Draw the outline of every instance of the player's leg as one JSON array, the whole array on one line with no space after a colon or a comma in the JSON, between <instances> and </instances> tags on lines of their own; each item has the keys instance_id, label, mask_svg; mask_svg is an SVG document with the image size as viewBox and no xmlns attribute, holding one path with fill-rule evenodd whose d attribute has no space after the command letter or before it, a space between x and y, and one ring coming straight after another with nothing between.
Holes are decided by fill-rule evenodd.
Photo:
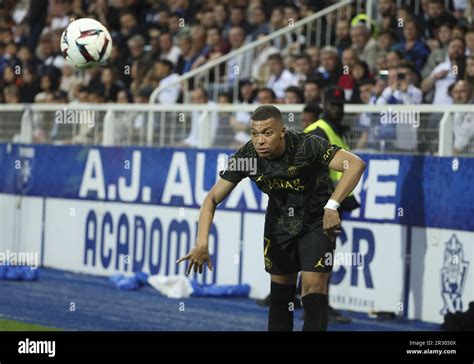
<instances>
[{"instance_id":1,"label":"player's leg","mask_svg":"<svg viewBox=\"0 0 474 364\"><path fill-rule=\"evenodd\" d=\"M294 302L296 287L297 273L300 269L298 251L298 245L295 237L285 234L276 234L272 232L270 227L266 224L264 239L264 255L265 269L271 276L270 299L270 304L268 326L268 331L292 331L293 327L293 316Z\"/></svg>"},{"instance_id":2,"label":"player's leg","mask_svg":"<svg viewBox=\"0 0 474 364\"><path fill-rule=\"evenodd\" d=\"M328 293L327 286L330 273L305 272L305 270L302 274L302 302L305 314L305 318L304 322L303 331L326 331L328 323Z\"/></svg>"},{"instance_id":3,"label":"player's leg","mask_svg":"<svg viewBox=\"0 0 474 364\"><path fill-rule=\"evenodd\" d=\"M332 267L333 256L335 247L335 242L331 241L323 232L322 227L307 233L299 239L299 254L301 263L302 277L302 300L305 316L303 331L326 331L328 322L328 283Z\"/></svg>"},{"instance_id":4,"label":"player's leg","mask_svg":"<svg viewBox=\"0 0 474 364\"><path fill-rule=\"evenodd\" d=\"M291 274L283 275L271 274L270 304L268 324L268 331L293 331L293 320L294 302L296 287L297 273L293 273Z\"/></svg>"}]
</instances>

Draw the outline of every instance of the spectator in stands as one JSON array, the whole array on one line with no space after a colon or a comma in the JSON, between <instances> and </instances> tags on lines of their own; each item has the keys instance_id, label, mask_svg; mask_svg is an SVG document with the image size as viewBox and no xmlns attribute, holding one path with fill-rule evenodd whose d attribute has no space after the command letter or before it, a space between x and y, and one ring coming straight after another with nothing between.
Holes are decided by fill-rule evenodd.
<instances>
[{"instance_id":1,"label":"spectator in stands","mask_svg":"<svg viewBox=\"0 0 474 364\"><path fill-rule=\"evenodd\" d=\"M464 78L467 82L473 85L474 85L474 54L472 54L468 56L466 60L466 68Z\"/></svg>"},{"instance_id":2,"label":"spectator in stands","mask_svg":"<svg viewBox=\"0 0 474 364\"><path fill-rule=\"evenodd\" d=\"M267 18L263 6L258 5L253 7L249 10L250 20L250 24L252 28L252 32L250 34L251 40L253 41L257 39L258 34L265 33L269 33L269 23L267 22Z\"/></svg>"},{"instance_id":3,"label":"spectator in stands","mask_svg":"<svg viewBox=\"0 0 474 364\"><path fill-rule=\"evenodd\" d=\"M460 112L456 112L453 118L454 146L453 150L455 154L474 154L474 113ZM455 83L451 90L451 94L454 104L474 104L473 95L473 85L461 79Z\"/></svg>"},{"instance_id":4,"label":"spectator in stands","mask_svg":"<svg viewBox=\"0 0 474 364\"><path fill-rule=\"evenodd\" d=\"M287 104L298 104L303 103L304 99L303 91L299 87L295 86L290 86L285 90L285 94L284 103Z\"/></svg>"},{"instance_id":5,"label":"spectator in stands","mask_svg":"<svg viewBox=\"0 0 474 364\"><path fill-rule=\"evenodd\" d=\"M285 96L285 90L290 86L298 86L298 78L287 69L285 67L283 59L280 54L273 54L269 56L267 61L270 73L270 77L267 82L266 87L273 89L278 100L283 100Z\"/></svg>"},{"instance_id":6,"label":"spectator in stands","mask_svg":"<svg viewBox=\"0 0 474 364\"><path fill-rule=\"evenodd\" d=\"M31 52L27 46L21 46L18 51L17 55L18 59L18 63L23 69L27 67L37 68L37 62L36 58L34 58Z\"/></svg>"},{"instance_id":7,"label":"spectator in stands","mask_svg":"<svg viewBox=\"0 0 474 364\"><path fill-rule=\"evenodd\" d=\"M359 89L359 84L362 80L370 78L371 76L367 63L362 61L357 61L351 69L351 74L353 81L353 88L351 94L350 100L354 103L360 102Z\"/></svg>"},{"instance_id":8,"label":"spectator in stands","mask_svg":"<svg viewBox=\"0 0 474 364\"><path fill-rule=\"evenodd\" d=\"M405 60L415 63L418 71L420 71L426 62L430 51L426 44L420 39L419 34L418 26L415 20L411 19L405 22L403 27L404 41L395 45L395 49L399 50L402 53Z\"/></svg>"},{"instance_id":9,"label":"spectator in stands","mask_svg":"<svg viewBox=\"0 0 474 364\"><path fill-rule=\"evenodd\" d=\"M206 45L206 31L204 27L196 25L196 26L191 27L190 33L191 39L191 51L192 57L194 61L201 56L204 56L207 50ZM191 67L194 68L196 67Z\"/></svg>"},{"instance_id":10,"label":"spectator in stands","mask_svg":"<svg viewBox=\"0 0 474 364\"><path fill-rule=\"evenodd\" d=\"M367 112L363 112L358 118L358 121L354 131L357 136L356 150L365 149L377 149L378 146L376 133L377 129L377 123L376 114ZM367 105L375 105L378 96L375 93L375 80L371 79L367 79L360 81L359 86L360 103Z\"/></svg>"},{"instance_id":11,"label":"spectator in stands","mask_svg":"<svg viewBox=\"0 0 474 364\"><path fill-rule=\"evenodd\" d=\"M377 3L377 7L378 13L380 17L386 17L395 18L396 12L396 5L395 0L379 0Z\"/></svg>"},{"instance_id":12,"label":"spectator in stands","mask_svg":"<svg viewBox=\"0 0 474 364\"><path fill-rule=\"evenodd\" d=\"M183 146L196 147L200 146L199 135L199 128L201 128L204 121L202 117L203 113L199 111L193 111L191 118L191 130L189 135L182 143ZM216 105L213 101L210 101L207 92L204 88L199 86L194 89L191 94L191 103L196 104L206 104L210 106ZM208 129L206 129L207 137L211 146L213 144L215 139L219 121L217 113L215 111L208 113Z\"/></svg>"},{"instance_id":13,"label":"spectator in stands","mask_svg":"<svg viewBox=\"0 0 474 364\"><path fill-rule=\"evenodd\" d=\"M320 66L320 54L321 56L320 48L313 46L311 46L307 48L305 53L309 55L311 61L311 65L312 69L317 70Z\"/></svg>"},{"instance_id":14,"label":"spectator in stands","mask_svg":"<svg viewBox=\"0 0 474 364\"><path fill-rule=\"evenodd\" d=\"M74 89L77 85L81 83L81 80L76 76L74 67L69 64L65 63L61 71L62 73L59 89L70 94L68 95L69 100L73 100L73 96L72 93Z\"/></svg>"},{"instance_id":15,"label":"spectator in stands","mask_svg":"<svg viewBox=\"0 0 474 364\"><path fill-rule=\"evenodd\" d=\"M226 23L228 18L228 14L226 6L223 4L217 3L213 8L214 16L215 22L216 20L216 25L219 29L223 29Z\"/></svg>"},{"instance_id":16,"label":"spectator in stands","mask_svg":"<svg viewBox=\"0 0 474 364\"><path fill-rule=\"evenodd\" d=\"M375 57L378 50L377 45L375 39L371 38L369 31L364 24L359 24L351 28L351 34L352 46L356 51L360 60L366 61L372 71L375 67Z\"/></svg>"},{"instance_id":17,"label":"spectator in stands","mask_svg":"<svg viewBox=\"0 0 474 364\"><path fill-rule=\"evenodd\" d=\"M214 140L213 146L218 147L229 147L230 143L231 145L234 134L231 124L232 112L218 112L218 126L216 132L216 136ZM231 96L227 93L223 93L218 96L218 105L227 105L231 104Z\"/></svg>"},{"instance_id":18,"label":"spectator in stands","mask_svg":"<svg viewBox=\"0 0 474 364\"><path fill-rule=\"evenodd\" d=\"M466 51L466 56L473 55L474 53L474 28L472 28L468 30L465 35Z\"/></svg>"},{"instance_id":19,"label":"spectator in stands","mask_svg":"<svg viewBox=\"0 0 474 364\"><path fill-rule=\"evenodd\" d=\"M119 85L118 85L116 81L116 77L113 71L110 67L103 67L101 75L101 83L100 87L98 91L100 96L104 98L105 102L115 102L118 93L121 89Z\"/></svg>"},{"instance_id":20,"label":"spectator in stands","mask_svg":"<svg viewBox=\"0 0 474 364\"><path fill-rule=\"evenodd\" d=\"M172 37L170 33L166 32L161 34L159 39L160 53L160 59L167 59L175 65L177 64L179 56L181 55L181 48L173 44Z\"/></svg>"},{"instance_id":21,"label":"spectator in stands","mask_svg":"<svg viewBox=\"0 0 474 364\"><path fill-rule=\"evenodd\" d=\"M385 54L392 50L395 43L396 37L393 31L391 30L385 30L380 32L377 39L377 44L378 48L377 57L381 52L385 53Z\"/></svg>"},{"instance_id":22,"label":"spectator in stands","mask_svg":"<svg viewBox=\"0 0 474 364\"><path fill-rule=\"evenodd\" d=\"M426 63L421 72L422 77L424 78L428 77L432 70L439 64L445 61L448 45L451 38L452 30L452 24L446 23L439 26L437 33L437 38L438 44L437 48L432 50L428 58Z\"/></svg>"},{"instance_id":23,"label":"spectator in stands","mask_svg":"<svg viewBox=\"0 0 474 364\"><path fill-rule=\"evenodd\" d=\"M142 34L141 25L137 22L137 18L131 11L125 10L120 15L120 32L118 35L117 40L120 45L124 47L129 39L133 36L138 34Z\"/></svg>"},{"instance_id":24,"label":"spectator in stands","mask_svg":"<svg viewBox=\"0 0 474 364\"><path fill-rule=\"evenodd\" d=\"M224 38L229 38L230 42L230 32L232 28L237 27L241 28L244 34L248 34L251 30L251 26L246 19L245 12L245 8L240 6L232 6L230 9L230 16L228 21L223 30L223 34Z\"/></svg>"},{"instance_id":25,"label":"spectator in stands","mask_svg":"<svg viewBox=\"0 0 474 364\"><path fill-rule=\"evenodd\" d=\"M250 52L246 52L238 56L233 57L227 61L227 78L226 80L228 84L232 85L236 80L241 79L250 78L250 70L252 62ZM229 42L231 47L230 51L236 50L243 46L245 42L245 33L244 29L240 26L232 26L229 30Z\"/></svg>"},{"instance_id":26,"label":"spectator in stands","mask_svg":"<svg viewBox=\"0 0 474 364\"><path fill-rule=\"evenodd\" d=\"M256 99L257 104L273 104L277 102L275 93L272 89L268 88L262 88L258 90L257 95L257 101Z\"/></svg>"},{"instance_id":27,"label":"spectator in stands","mask_svg":"<svg viewBox=\"0 0 474 364\"><path fill-rule=\"evenodd\" d=\"M31 2L25 21L28 25L29 31L28 42L28 46L31 52L34 53L43 30L48 12L48 0L38 0Z\"/></svg>"},{"instance_id":28,"label":"spectator in stands","mask_svg":"<svg viewBox=\"0 0 474 364\"><path fill-rule=\"evenodd\" d=\"M159 58L160 53L159 40L160 31L155 28L149 29L148 36L150 44L150 48L148 52L148 53L150 60L154 60Z\"/></svg>"},{"instance_id":29,"label":"spectator in stands","mask_svg":"<svg viewBox=\"0 0 474 364\"><path fill-rule=\"evenodd\" d=\"M457 23L457 19L444 8L444 0L429 0L427 7L428 19L423 23L424 27L423 35L428 39L435 39L435 34L434 32L441 24L448 23L452 24L453 26Z\"/></svg>"},{"instance_id":30,"label":"spectator in stands","mask_svg":"<svg viewBox=\"0 0 474 364\"><path fill-rule=\"evenodd\" d=\"M203 14L201 19L200 20L200 24L206 31L210 28L216 26L216 22L213 9L209 8L203 10ZM222 96L223 100L225 96Z\"/></svg>"},{"instance_id":31,"label":"spectator in stands","mask_svg":"<svg viewBox=\"0 0 474 364\"><path fill-rule=\"evenodd\" d=\"M128 40L127 45L129 50L130 56L127 63L132 65L133 61L138 61L142 63L148 68L151 63L151 58L149 53L145 52L144 48L145 44L145 39L140 35L138 34L133 36Z\"/></svg>"},{"instance_id":32,"label":"spectator in stands","mask_svg":"<svg viewBox=\"0 0 474 364\"><path fill-rule=\"evenodd\" d=\"M41 92L36 95L35 98L35 103L37 99L42 101L44 102L48 97L52 98L53 96L52 95L54 91L56 91L58 86L56 78L48 74L46 74L41 77L40 82L40 86Z\"/></svg>"},{"instance_id":33,"label":"spectator in stands","mask_svg":"<svg viewBox=\"0 0 474 364\"><path fill-rule=\"evenodd\" d=\"M464 39L460 38L454 38L450 40L447 52L447 60L435 67L428 77L424 79L421 85L421 90L426 93L427 92L434 88L435 94L434 92L433 104L439 105L452 103L452 99L448 92L449 86L455 82L457 77L459 64L464 57L465 49Z\"/></svg>"},{"instance_id":34,"label":"spectator in stands","mask_svg":"<svg viewBox=\"0 0 474 364\"><path fill-rule=\"evenodd\" d=\"M320 104L312 104L310 103L305 106L302 113L302 130L306 129L309 125L317 121L322 113L322 108L318 105Z\"/></svg>"},{"instance_id":35,"label":"spectator in stands","mask_svg":"<svg viewBox=\"0 0 474 364\"><path fill-rule=\"evenodd\" d=\"M188 24L184 20L179 13L174 12L169 15L168 23L167 32L171 34L172 40L174 44L178 43L179 38L183 36L188 35L190 30Z\"/></svg>"},{"instance_id":36,"label":"spectator in stands","mask_svg":"<svg viewBox=\"0 0 474 364\"><path fill-rule=\"evenodd\" d=\"M193 65L196 60L192 51L192 41L190 35L185 35L179 38L179 42L180 54L178 60L176 64L176 70L178 74L183 74L187 72L191 71Z\"/></svg>"},{"instance_id":37,"label":"spectator in stands","mask_svg":"<svg viewBox=\"0 0 474 364\"><path fill-rule=\"evenodd\" d=\"M173 104L177 103L181 91L181 87L179 83L176 83L179 78L179 75L173 72L173 65L170 61L166 60L158 60L154 65L154 75L159 81L159 87L167 87L158 94L157 99L158 104Z\"/></svg>"},{"instance_id":38,"label":"spectator in stands","mask_svg":"<svg viewBox=\"0 0 474 364\"><path fill-rule=\"evenodd\" d=\"M16 104L20 102L20 92L19 88L15 85L12 84L4 88L3 92L3 96L6 104Z\"/></svg>"},{"instance_id":39,"label":"spectator in stands","mask_svg":"<svg viewBox=\"0 0 474 364\"><path fill-rule=\"evenodd\" d=\"M397 39L400 40L404 40L404 30L405 24L413 19L413 15L411 10L410 7L406 6L400 6L399 8L398 6L396 13L395 34Z\"/></svg>"},{"instance_id":40,"label":"spectator in stands","mask_svg":"<svg viewBox=\"0 0 474 364\"><path fill-rule=\"evenodd\" d=\"M25 67L27 68L23 68L23 75L22 79L23 83L20 87L20 103L33 103L36 95L40 90L38 78L35 68L29 67Z\"/></svg>"},{"instance_id":41,"label":"spectator in stands","mask_svg":"<svg viewBox=\"0 0 474 364\"><path fill-rule=\"evenodd\" d=\"M388 52L387 57L387 68L396 67L403 61L403 56L401 52L397 50L393 50L393 51Z\"/></svg>"},{"instance_id":42,"label":"spectator in stands","mask_svg":"<svg viewBox=\"0 0 474 364\"><path fill-rule=\"evenodd\" d=\"M322 80L325 87L338 84L339 79L342 72L340 63L338 57L338 53L336 48L331 46L327 46L322 49L321 54L321 65L318 69L318 75Z\"/></svg>"},{"instance_id":43,"label":"spectator in stands","mask_svg":"<svg viewBox=\"0 0 474 364\"><path fill-rule=\"evenodd\" d=\"M389 86L384 90L381 96L377 100L377 104L381 105L388 104L420 104L422 101L422 94L421 90L414 86L409 64L405 62L396 67L389 68L388 82Z\"/></svg>"},{"instance_id":44,"label":"spectator in stands","mask_svg":"<svg viewBox=\"0 0 474 364\"><path fill-rule=\"evenodd\" d=\"M405 62L400 64L398 68L393 68L389 69L389 76L388 80L389 86L383 92L381 96L377 99L376 104L380 105L401 104L420 104L422 101L422 91L413 85L413 81L411 76L410 65ZM409 123L383 123L382 120L390 120L392 111L390 109L385 113L386 119L381 113L381 122L378 128L377 135L378 139L382 142L381 147L382 150L389 146L393 149L404 151L415 151L417 147L417 126L419 126L419 120L409 120Z\"/></svg>"},{"instance_id":45,"label":"spectator in stands","mask_svg":"<svg viewBox=\"0 0 474 364\"><path fill-rule=\"evenodd\" d=\"M352 75L352 70L355 65L359 60L356 51L352 48L346 48L342 53L342 73L340 77L338 82L338 86L342 87L344 89L346 101L348 101L351 99L355 85L355 81Z\"/></svg>"},{"instance_id":46,"label":"spectator in stands","mask_svg":"<svg viewBox=\"0 0 474 364\"><path fill-rule=\"evenodd\" d=\"M39 46L37 49L37 57L41 60L40 69L40 74L49 73L57 75L60 75L60 70L64 64L65 61L64 58L60 52L55 53L56 47L53 47L52 38L52 34L48 33L43 35Z\"/></svg>"},{"instance_id":47,"label":"spectator in stands","mask_svg":"<svg viewBox=\"0 0 474 364\"><path fill-rule=\"evenodd\" d=\"M256 55L253 61L251 73L253 79L257 80L258 82L263 83L267 81L268 77L268 70L267 63L268 57L272 54L280 53L280 49L276 48L273 44L273 41L264 43L256 48ZM269 34L262 33L257 36L257 40L263 38Z\"/></svg>"},{"instance_id":48,"label":"spectator in stands","mask_svg":"<svg viewBox=\"0 0 474 364\"><path fill-rule=\"evenodd\" d=\"M219 27L213 26L207 29L206 44L206 49L204 53L197 58L194 62L192 67L195 68L200 66L207 62L218 58L225 54L229 51L230 47L228 43L221 38Z\"/></svg>"},{"instance_id":49,"label":"spectator in stands","mask_svg":"<svg viewBox=\"0 0 474 364\"><path fill-rule=\"evenodd\" d=\"M250 104L254 103L256 96L257 91L255 83L250 79L245 79L239 82L239 102L243 103L244 104Z\"/></svg>"},{"instance_id":50,"label":"spectator in stands","mask_svg":"<svg viewBox=\"0 0 474 364\"><path fill-rule=\"evenodd\" d=\"M316 74L316 70L311 67L311 60L308 54L303 53L295 56L295 59L293 64L294 68L294 73L298 80L298 86L302 86L307 79L313 78Z\"/></svg>"},{"instance_id":51,"label":"spectator in stands","mask_svg":"<svg viewBox=\"0 0 474 364\"><path fill-rule=\"evenodd\" d=\"M349 21L345 20L340 20L336 23L335 36L336 34L335 42L334 46L338 49L339 53L341 53L347 48L351 46L350 27Z\"/></svg>"},{"instance_id":52,"label":"spectator in stands","mask_svg":"<svg viewBox=\"0 0 474 364\"><path fill-rule=\"evenodd\" d=\"M321 88L320 83L318 80L314 79L310 79L305 82L303 87L304 101L307 104L320 104L321 102Z\"/></svg>"}]
</instances>

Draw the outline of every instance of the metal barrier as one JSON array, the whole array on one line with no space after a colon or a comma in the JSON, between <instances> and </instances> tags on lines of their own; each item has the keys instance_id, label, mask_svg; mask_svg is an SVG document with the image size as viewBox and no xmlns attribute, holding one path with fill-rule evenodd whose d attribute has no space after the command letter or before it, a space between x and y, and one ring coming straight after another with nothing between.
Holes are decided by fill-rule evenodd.
<instances>
[{"instance_id":1,"label":"metal barrier","mask_svg":"<svg viewBox=\"0 0 474 364\"><path fill-rule=\"evenodd\" d=\"M185 146L202 148L217 147L236 149L249 140L249 123L251 112L259 105L211 104L166 105L133 104L19 104L15 105L0 105L0 141L5 142L72 144L130 145L145 146ZM441 155L453 155L453 119L466 116L474 117L474 105L346 105L343 124L349 128L346 138L350 147L354 150L362 150L368 152L426 153ZM300 104L287 105L282 103L279 108L282 112L288 130L302 131L301 113L304 105ZM474 139L462 154L474 156ZM149 113L152 117L150 123Z\"/></svg>"}]
</instances>

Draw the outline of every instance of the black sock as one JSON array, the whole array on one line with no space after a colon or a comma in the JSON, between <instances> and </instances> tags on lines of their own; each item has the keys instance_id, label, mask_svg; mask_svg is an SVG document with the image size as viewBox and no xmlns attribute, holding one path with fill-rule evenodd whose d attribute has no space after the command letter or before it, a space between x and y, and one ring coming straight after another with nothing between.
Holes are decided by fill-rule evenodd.
<instances>
[{"instance_id":1,"label":"black sock","mask_svg":"<svg viewBox=\"0 0 474 364\"><path fill-rule=\"evenodd\" d=\"M296 287L292 285L287 285L271 282L270 302L270 306L268 324L268 331L293 331L293 319L294 299Z\"/></svg>"},{"instance_id":2,"label":"black sock","mask_svg":"<svg viewBox=\"0 0 474 364\"><path fill-rule=\"evenodd\" d=\"M328 321L328 295L320 293L314 293L305 295L302 299L305 315L303 331L327 331Z\"/></svg>"}]
</instances>

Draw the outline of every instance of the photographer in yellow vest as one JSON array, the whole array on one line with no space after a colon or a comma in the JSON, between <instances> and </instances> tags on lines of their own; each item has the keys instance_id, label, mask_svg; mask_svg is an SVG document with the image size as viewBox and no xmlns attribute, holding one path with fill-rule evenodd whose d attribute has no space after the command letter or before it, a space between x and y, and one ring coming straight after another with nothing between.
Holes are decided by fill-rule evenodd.
<instances>
[{"instance_id":1,"label":"photographer in yellow vest","mask_svg":"<svg viewBox=\"0 0 474 364\"><path fill-rule=\"evenodd\" d=\"M344 104L345 102L344 89L337 86L331 86L327 88L324 96L323 105L323 113L321 118L306 126L304 132L316 135L328 140L330 144L334 144L341 147L343 149L349 151L350 149L345 140L344 135L348 132L348 128L341 124L344 116ZM359 204L351 193L341 204L339 211L352 211L360 206ZM343 173L332 170L331 169L329 175L335 186L341 177Z\"/></svg>"}]
</instances>

